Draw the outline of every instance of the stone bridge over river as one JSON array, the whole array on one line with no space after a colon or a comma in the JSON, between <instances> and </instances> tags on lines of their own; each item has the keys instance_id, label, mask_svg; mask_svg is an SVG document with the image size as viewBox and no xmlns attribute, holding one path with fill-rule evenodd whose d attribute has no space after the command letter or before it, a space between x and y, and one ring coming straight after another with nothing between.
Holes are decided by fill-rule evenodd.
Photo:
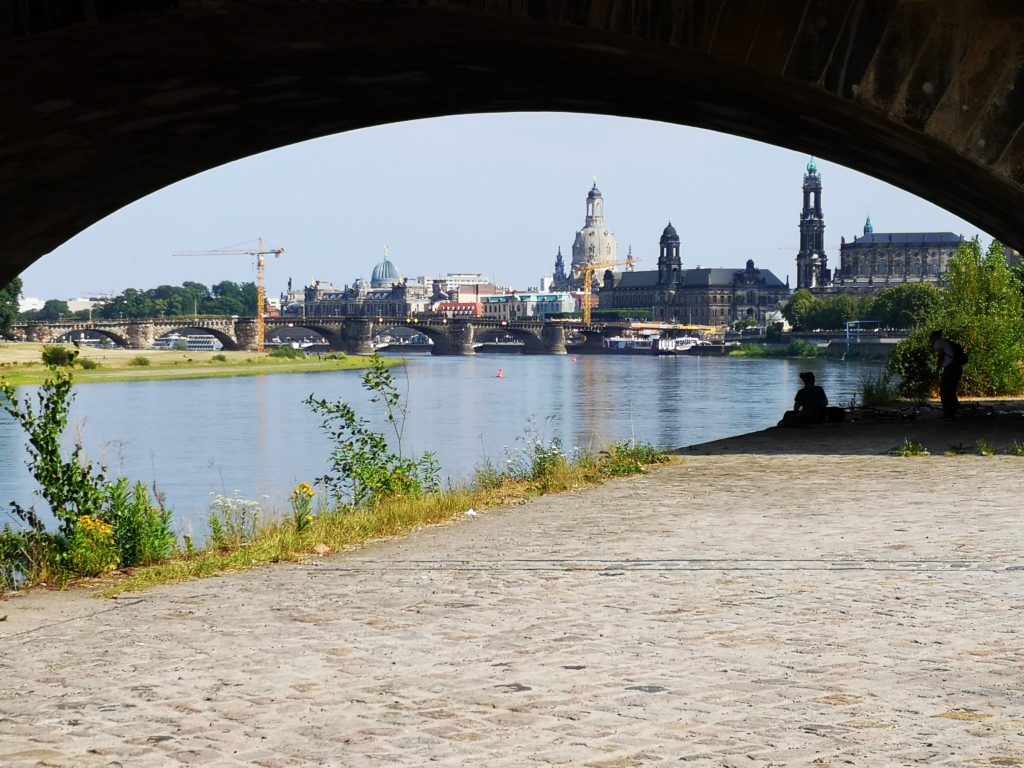
<instances>
[{"instance_id":1,"label":"stone bridge over river","mask_svg":"<svg viewBox=\"0 0 1024 768\"><path fill-rule=\"evenodd\" d=\"M285 328L306 328L323 336L333 350L356 354L371 354L373 337L384 331L400 327L413 328L433 341L433 355L472 355L477 337L485 331L502 331L522 342L527 354L565 354L568 326L554 322L532 321L507 322L480 318L464 319L430 318L395 319L387 318L319 318L315 320L295 318L266 318L265 324L268 337ZM33 323L14 325L11 332L15 339L45 343L74 338L87 332L100 333L119 346L136 349L149 349L162 336L177 331L196 329L213 335L229 350L257 350L257 324L255 318L226 318L176 318L129 320L101 320ZM586 330L586 335L599 343L600 326Z\"/></svg>"}]
</instances>

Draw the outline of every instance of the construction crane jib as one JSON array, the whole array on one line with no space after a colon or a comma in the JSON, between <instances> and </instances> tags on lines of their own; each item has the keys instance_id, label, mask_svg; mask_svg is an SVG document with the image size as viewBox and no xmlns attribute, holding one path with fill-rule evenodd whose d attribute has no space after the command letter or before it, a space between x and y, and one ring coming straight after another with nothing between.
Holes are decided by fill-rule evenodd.
<instances>
[{"instance_id":1,"label":"construction crane jib","mask_svg":"<svg viewBox=\"0 0 1024 768\"><path fill-rule=\"evenodd\" d=\"M574 270L576 277L581 278L581 307L583 324L591 324L593 293L593 275L599 270L605 270L624 265L628 271L632 271L634 265L638 260L631 256L624 261L589 262L578 265Z\"/></svg>"},{"instance_id":2,"label":"construction crane jib","mask_svg":"<svg viewBox=\"0 0 1024 768\"><path fill-rule=\"evenodd\" d=\"M256 258L257 276L257 286L256 341L257 351L264 352L265 344L266 286L265 279L265 256L279 257L286 251L284 247L269 247L262 238L258 238L253 248L242 248L235 246L218 249L176 252L173 256L226 256L243 255Z\"/></svg>"}]
</instances>

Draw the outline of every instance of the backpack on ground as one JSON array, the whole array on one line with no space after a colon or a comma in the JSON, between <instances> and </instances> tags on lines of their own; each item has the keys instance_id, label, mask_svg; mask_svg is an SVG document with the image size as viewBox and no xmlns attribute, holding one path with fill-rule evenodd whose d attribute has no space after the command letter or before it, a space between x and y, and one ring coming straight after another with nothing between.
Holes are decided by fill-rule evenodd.
<instances>
[{"instance_id":1,"label":"backpack on ground","mask_svg":"<svg viewBox=\"0 0 1024 768\"><path fill-rule=\"evenodd\" d=\"M948 341L953 350L953 360L954 364L961 366L965 365L969 359L964 347L957 342L950 340Z\"/></svg>"}]
</instances>

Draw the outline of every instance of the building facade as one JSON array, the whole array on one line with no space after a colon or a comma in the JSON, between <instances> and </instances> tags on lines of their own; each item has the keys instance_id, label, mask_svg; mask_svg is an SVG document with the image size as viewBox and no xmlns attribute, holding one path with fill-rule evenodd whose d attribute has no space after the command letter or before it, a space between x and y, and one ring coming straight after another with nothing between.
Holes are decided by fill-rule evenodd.
<instances>
[{"instance_id":1,"label":"building facade","mask_svg":"<svg viewBox=\"0 0 1024 768\"><path fill-rule=\"evenodd\" d=\"M849 242L841 238L838 269L830 269L824 246L824 220L821 203L822 181L813 157L808 164L803 179L803 203L800 219L800 246L797 258L797 289L806 289L817 295L851 294L864 295L876 293L884 288L911 282L929 282L937 285L947 271L949 260L963 241L963 237L950 232L898 233L874 233L870 215L866 220L862 235Z\"/></svg>"},{"instance_id":2,"label":"building facade","mask_svg":"<svg viewBox=\"0 0 1024 768\"><path fill-rule=\"evenodd\" d=\"M402 277L386 254L385 259L373 268L371 282L360 278L340 289L327 283L314 280L311 285L304 287L302 304L288 303L285 312L290 315L312 318L345 317L373 317L403 318L429 310L432 302L432 290L419 281L411 283Z\"/></svg>"},{"instance_id":3,"label":"building facade","mask_svg":"<svg viewBox=\"0 0 1024 768\"><path fill-rule=\"evenodd\" d=\"M949 232L903 233L875 233L869 215L864 226L863 235L848 242L843 238L840 248L840 267L832 282L830 293L871 294L888 287L914 282L938 283L947 270L949 261L964 240L962 236Z\"/></svg>"},{"instance_id":4,"label":"building facade","mask_svg":"<svg viewBox=\"0 0 1024 768\"><path fill-rule=\"evenodd\" d=\"M747 260L745 268L682 268L680 237L670 221L659 239L658 270L623 272L605 271L599 296L601 309L651 311L653 319L668 322L701 325L728 325L740 320L751 320L763 325L771 314L789 299L790 289L770 271L756 268L753 260Z\"/></svg>"}]
</instances>

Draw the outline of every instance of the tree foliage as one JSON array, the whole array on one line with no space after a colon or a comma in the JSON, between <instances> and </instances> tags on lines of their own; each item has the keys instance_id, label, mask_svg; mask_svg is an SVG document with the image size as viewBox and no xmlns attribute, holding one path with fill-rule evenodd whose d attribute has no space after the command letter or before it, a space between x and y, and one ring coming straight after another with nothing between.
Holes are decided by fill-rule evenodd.
<instances>
[{"instance_id":1,"label":"tree foliage","mask_svg":"<svg viewBox=\"0 0 1024 768\"><path fill-rule=\"evenodd\" d=\"M882 327L893 329L912 329L921 324L931 313L937 304L939 292L935 286L927 283L908 283L884 289L874 296L866 296L858 299L846 294L816 298L806 289L797 290L782 310L783 315L795 330L842 330L849 320L877 320Z\"/></svg>"},{"instance_id":2,"label":"tree foliage","mask_svg":"<svg viewBox=\"0 0 1024 768\"><path fill-rule=\"evenodd\" d=\"M157 317L222 316L252 316L256 315L257 293L255 284L223 281L208 288L200 282L186 281L180 286L163 285L145 290L130 288L108 301L96 305L91 312L91 318L114 320L119 319L141 319ZM39 310L23 313L21 319L27 321L55 321L61 319L86 319L90 317L89 309L71 313L66 302L58 300L50 300Z\"/></svg>"},{"instance_id":3,"label":"tree foliage","mask_svg":"<svg viewBox=\"0 0 1024 768\"><path fill-rule=\"evenodd\" d=\"M925 325L897 346L889 360L889 370L900 377L901 394L920 397L934 390L938 381L937 361L929 341L930 331L941 330L944 337L960 343L968 352L970 360L965 367L960 389L962 394L985 395L1017 394L1024 391L1024 305L1021 282L1007 265L1002 245L995 240L983 255L978 239L963 243L951 259L946 276L947 288L939 294L935 308Z\"/></svg>"},{"instance_id":4,"label":"tree foliage","mask_svg":"<svg viewBox=\"0 0 1024 768\"><path fill-rule=\"evenodd\" d=\"M20 278L16 278L4 286L0 288L0 334L6 333L17 318L19 307L19 300L21 296L22 284Z\"/></svg>"}]
</instances>

